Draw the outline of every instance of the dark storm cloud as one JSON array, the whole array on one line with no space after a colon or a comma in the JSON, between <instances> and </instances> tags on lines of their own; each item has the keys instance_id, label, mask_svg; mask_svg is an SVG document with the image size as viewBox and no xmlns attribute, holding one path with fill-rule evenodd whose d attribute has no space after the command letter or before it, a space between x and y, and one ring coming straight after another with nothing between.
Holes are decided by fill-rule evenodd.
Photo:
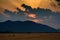
<instances>
[{"instance_id":1,"label":"dark storm cloud","mask_svg":"<svg viewBox=\"0 0 60 40\"><path fill-rule=\"evenodd\" d=\"M29 18L27 17L26 17L24 13L25 13L25 12L29 14L29 13L33 13L37 15L38 19L41 19L45 17L45 15L48 19L50 16L50 15L55 14L60 14L60 13L56 13L51 11L52 10L46 9L38 8L34 8L34 9L30 6L24 4L23 8L24 7L25 7L25 11L20 10L22 9L16 8L17 12L18 11L16 15L16 12L12 12L8 10L5 10L4 13L8 15L9 15L11 20L18 20L16 21L21 20L27 20Z\"/></svg>"},{"instance_id":2,"label":"dark storm cloud","mask_svg":"<svg viewBox=\"0 0 60 40\"><path fill-rule=\"evenodd\" d=\"M59 3L57 4L60 5L60 0L55 0Z\"/></svg>"},{"instance_id":3,"label":"dark storm cloud","mask_svg":"<svg viewBox=\"0 0 60 40\"><path fill-rule=\"evenodd\" d=\"M30 6L23 4L22 3L22 7L25 8L25 12L29 13L33 13L39 15L37 14L42 14L39 16L48 16L53 13L56 13L51 11L52 10L40 8L38 7L39 8L34 8L34 9Z\"/></svg>"},{"instance_id":4,"label":"dark storm cloud","mask_svg":"<svg viewBox=\"0 0 60 40\"><path fill-rule=\"evenodd\" d=\"M51 5L51 6L56 7L58 6L56 4L52 2Z\"/></svg>"},{"instance_id":5,"label":"dark storm cloud","mask_svg":"<svg viewBox=\"0 0 60 40\"><path fill-rule=\"evenodd\" d=\"M60 2L60 0L55 0L58 2Z\"/></svg>"},{"instance_id":6,"label":"dark storm cloud","mask_svg":"<svg viewBox=\"0 0 60 40\"><path fill-rule=\"evenodd\" d=\"M54 0L56 1L52 1L50 4L52 7L57 8L57 7L60 8L59 5L60 7L60 0Z\"/></svg>"},{"instance_id":7,"label":"dark storm cloud","mask_svg":"<svg viewBox=\"0 0 60 40\"><path fill-rule=\"evenodd\" d=\"M25 7L25 11L29 11L33 10L32 7L24 4L21 5L24 9Z\"/></svg>"},{"instance_id":8,"label":"dark storm cloud","mask_svg":"<svg viewBox=\"0 0 60 40\"><path fill-rule=\"evenodd\" d=\"M5 10L4 13L7 13L5 14L10 15L10 20L15 21L22 21L27 19L24 15L22 10L21 10L17 8L16 8L18 12L16 13L17 12L12 12L8 10ZM9 20L9 19L8 18L8 20Z\"/></svg>"}]
</instances>

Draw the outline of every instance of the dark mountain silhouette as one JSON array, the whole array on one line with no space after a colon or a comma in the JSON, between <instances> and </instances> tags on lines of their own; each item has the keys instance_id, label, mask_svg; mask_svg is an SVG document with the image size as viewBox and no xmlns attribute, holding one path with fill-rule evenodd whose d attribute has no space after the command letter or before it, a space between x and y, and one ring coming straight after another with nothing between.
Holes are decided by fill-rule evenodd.
<instances>
[{"instance_id":1,"label":"dark mountain silhouette","mask_svg":"<svg viewBox=\"0 0 60 40\"><path fill-rule=\"evenodd\" d=\"M60 29L56 29L58 30L59 33L60 31Z\"/></svg>"},{"instance_id":2,"label":"dark mountain silhouette","mask_svg":"<svg viewBox=\"0 0 60 40\"><path fill-rule=\"evenodd\" d=\"M57 30L46 25L40 24L30 21L23 21L25 22L17 21L7 21L5 22L1 22L0 25L0 32L19 32L17 33L22 32L59 32Z\"/></svg>"}]
</instances>

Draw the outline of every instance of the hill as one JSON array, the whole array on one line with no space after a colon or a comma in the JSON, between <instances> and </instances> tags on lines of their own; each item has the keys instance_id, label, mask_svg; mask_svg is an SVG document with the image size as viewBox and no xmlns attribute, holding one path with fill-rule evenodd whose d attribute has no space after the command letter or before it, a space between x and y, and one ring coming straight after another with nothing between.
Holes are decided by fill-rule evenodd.
<instances>
[{"instance_id":1,"label":"hill","mask_svg":"<svg viewBox=\"0 0 60 40\"><path fill-rule=\"evenodd\" d=\"M56 29L52 28L51 27L46 25L40 24L30 21L23 21L25 22L17 21L7 21L5 22L1 22L0 25L0 32L19 32L17 33L22 32L58 32Z\"/></svg>"}]
</instances>

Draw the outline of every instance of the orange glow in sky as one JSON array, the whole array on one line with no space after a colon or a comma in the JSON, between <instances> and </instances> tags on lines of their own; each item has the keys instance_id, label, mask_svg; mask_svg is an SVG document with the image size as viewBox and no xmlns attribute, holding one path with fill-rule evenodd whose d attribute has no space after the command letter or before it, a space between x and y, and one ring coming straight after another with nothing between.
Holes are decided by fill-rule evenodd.
<instances>
[{"instance_id":1,"label":"orange glow in sky","mask_svg":"<svg viewBox=\"0 0 60 40\"><path fill-rule=\"evenodd\" d=\"M35 19L34 20L30 20L37 23L43 22L42 21L44 20Z\"/></svg>"},{"instance_id":2,"label":"orange glow in sky","mask_svg":"<svg viewBox=\"0 0 60 40\"><path fill-rule=\"evenodd\" d=\"M20 6L23 4L25 4L31 6L33 8L37 8L38 7L43 8L47 9L45 8L52 10L56 12L56 11L59 12L60 12L60 6L58 6L57 2L54 0L0 0L0 9L1 11L0 12L4 10L5 9L7 9L11 11L17 11L15 8L17 7L21 9L22 10L24 10L24 8ZM51 6L52 2L53 3L57 6L55 7ZM3 15L4 15L4 14L3 13ZM29 16L30 16L30 15L29 14ZM32 17L33 17L33 16L32 15Z\"/></svg>"},{"instance_id":3,"label":"orange glow in sky","mask_svg":"<svg viewBox=\"0 0 60 40\"><path fill-rule=\"evenodd\" d=\"M0 0L0 8L9 9L10 10L14 11L15 10L16 11L15 7L16 8L17 7L23 10L24 9L20 6L23 4L25 4L31 6L33 8L37 8L38 7L42 8L46 8L57 11L60 11L60 6L58 6L56 1L54 0ZM57 7L52 7L51 5L52 1ZM1 10L2 9L0 9L0 10Z\"/></svg>"},{"instance_id":4,"label":"orange glow in sky","mask_svg":"<svg viewBox=\"0 0 60 40\"><path fill-rule=\"evenodd\" d=\"M31 18L37 18L36 15L37 14L28 14L27 16Z\"/></svg>"}]
</instances>

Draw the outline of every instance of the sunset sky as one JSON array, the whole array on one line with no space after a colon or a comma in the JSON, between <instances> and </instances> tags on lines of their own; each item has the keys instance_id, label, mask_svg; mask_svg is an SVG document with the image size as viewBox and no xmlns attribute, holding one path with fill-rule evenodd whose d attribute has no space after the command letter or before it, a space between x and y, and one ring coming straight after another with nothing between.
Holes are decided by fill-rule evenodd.
<instances>
[{"instance_id":1,"label":"sunset sky","mask_svg":"<svg viewBox=\"0 0 60 40\"><path fill-rule=\"evenodd\" d=\"M22 9L23 11L23 8L21 8L21 4L25 4L31 6L33 8L37 8L38 7L43 8L47 8L51 10L60 12L60 7L57 2L56 0L37 0L39 1L35 0L0 0L0 10L4 9L8 9L14 11L15 11L16 6L17 7ZM54 8L54 6L55 6L55 7Z\"/></svg>"},{"instance_id":2,"label":"sunset sky","mask_svg":"<svg viewBox=\"0 0 60 40\"><path fill-rule=\"evenodd\" d=\"M19 21L24 21L29 20L33 21L37 23L40 23L45 24L51 26L55 28L60 28L60 1L58 0L0 0L0 22L8 20ZM44 9L48 9L52 11L52 12L53 13L49 14L44 13L44 10L43 12L29 13L25 13L19 12L18 14L18 10L15 8L18 8L22 10L23 11L25 11L25 8L24 8L20 5L25 4L31 7L32 7L32 9L40 7L38 8L41 8L43 10ZM4 12L6 8L9 12L10 11L11 12L4 13ZM47 13L49 13L48 11ZM15 12L17 13L14 13ZM9 15L9 13L10 13L10 14ZM12 14L13 13L15 14ZM19 13L20 13L20 14L19 15ZM12 15L13 15L13 16L12 17Z\"/></svg>"}]
</instances>

